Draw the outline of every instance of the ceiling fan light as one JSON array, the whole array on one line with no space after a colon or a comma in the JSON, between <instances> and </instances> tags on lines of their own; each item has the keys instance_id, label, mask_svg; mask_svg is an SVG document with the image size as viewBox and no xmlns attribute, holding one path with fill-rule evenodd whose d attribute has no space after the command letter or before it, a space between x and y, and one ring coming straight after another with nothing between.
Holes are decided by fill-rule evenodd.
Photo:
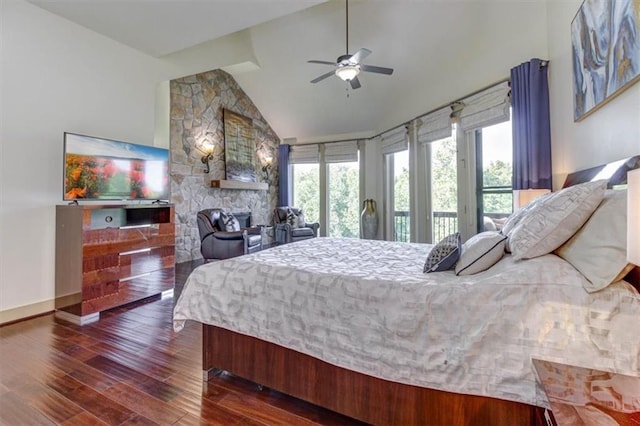
<instances>
[{"instance_id":1,"label":"ceiling fan light","mask_svg":"<svg viewBox=\"0 0 640 426\"><path fill-rule=\"evenodd\" d=\"M356 65L346 65L337 68L335 73L338 77L344 81L349 81L357 77L360 72L360 67Z\"/></svg>"}]
</instances>

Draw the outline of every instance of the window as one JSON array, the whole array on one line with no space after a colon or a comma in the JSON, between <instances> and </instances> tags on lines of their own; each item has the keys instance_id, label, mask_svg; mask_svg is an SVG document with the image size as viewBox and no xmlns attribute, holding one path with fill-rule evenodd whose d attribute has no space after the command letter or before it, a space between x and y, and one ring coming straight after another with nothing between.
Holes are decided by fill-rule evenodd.
<instances>
[{"instance_id":1,"label":"window","mask_svg":"<svg viewBox=\"0 0 640 426\"><path fill-rule=\"evenodd\" d=\"M512 192L512 137L511 120L476 130L475 140L476 144L476 177L477 217L478 232L489 230L499 230L505 218L511 214L513 205Z\"/></svg>"},{"instance_id":2,"label":"window","mask_svg":"<svg viewBox=\"0 0 640 426\"><path fill-rule=\"evenodd\" d=\"M410 241L410 202L409 179L410 175L409 170L409 151L405 150L388 155L394 160L389 162L390 166L393 170L393 175L394 179L393 186L393 194L392 194L394 210L394 221L393 229L394 241L406 242Z\"/></svg>"},{"instance_id":3,"label":"window","mask_svg":"<svg viewBox=\"0 0 640 426\"><path fill-rule=\"evenodd\" d=\"M319 163L307 163L303 164L292 164L292 181L293 189L292 206L302 208L305 216L305 220L310 223L319 221L320 203L319 180Z\"/></svg>"},{"instance_id":4,"label":"window","mask_svg":"<svg viewBox=\"0 0 640 426\"><path fill-rule=\"evenodd\" d=\"M292 164L292 205L303 209L307 222L320 222L320 234L335 237L359 237L360 232L359 181L358 145L356 140L330 143L293 146L289 157Z\"/></svg>"},{"instance_id":5,"label":"window","mask_svg":"<svg viewBox=\"0 0 640 426\"><path fill-rule=\"evenodd\" d=\"M453 136L429 143L429 160L431 183L431 192L430 196L432 213L432 243L436 243L448 235L458 231L457 157L457 149L454 129Z\"/></svg>"},{"instance_id":6,"label":"window","mask_svg":"<svg viewBox=\"0 0 640 426\"><path fill-rule=\"evenodd\" d=\"M347 237L358 238L360 234L359 176L359 164L356 160L355 162L347 162L331 163L327 164L328 196L328 231L327 235L333 237Z\"/></svg>"}]
</instances>

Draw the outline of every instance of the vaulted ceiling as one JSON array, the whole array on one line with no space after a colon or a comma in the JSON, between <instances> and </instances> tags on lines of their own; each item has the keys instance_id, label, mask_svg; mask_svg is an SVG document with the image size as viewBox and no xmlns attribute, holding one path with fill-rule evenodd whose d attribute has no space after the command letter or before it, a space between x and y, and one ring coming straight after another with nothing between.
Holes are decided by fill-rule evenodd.
<instances>
[{"instance_id":1,"label":"vaulted ceiling","mask_svg":"<svg viewBox=\"0 0 640 426\"><path fill-rule=\"evenodd\" d=\"M237 56L222 67L233 75L281 138L294 138L302 142L372 136L506 77L511 67L532 57L546 55L546 8L544 0L350 0L349 5L349 54L364 46L373 52L363 63L394 68L392 76L362 73L359 78L363 87L355 91L335 76L312 85L309 80L331 70L331 66L306 63L310 59L333 61L345 52L345 0L172 0L154 1L132 0L28 0L38 6L154 57L174 61L193 62L192 72L208 71L202 57L203 45L218 40L217 50L229 39L245 41Z\"/></svg>"}]
</instances>

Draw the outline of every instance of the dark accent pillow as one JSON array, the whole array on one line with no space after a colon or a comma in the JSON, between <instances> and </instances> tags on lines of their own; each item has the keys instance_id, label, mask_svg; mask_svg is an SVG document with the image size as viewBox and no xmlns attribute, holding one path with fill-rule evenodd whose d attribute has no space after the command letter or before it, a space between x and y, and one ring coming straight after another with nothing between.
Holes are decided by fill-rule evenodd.
<instances>
[{"instance_id":1,"label":"dark accent pillow","mask_svg":"<svg viewBox=\"0 0 640 426\"><path fill-rule=\"evenodd\" d=\"M240 226L239 222L232 213L221 212L219 218L218 222L218 226L221 230L229 232L238 231L240 230Z\"/></svg>"},{"instance_id":2,"label":"dark accent pillow","mask_svg":"<svg viewBox=\"0 0 640 426\"><path fill-rule=\"evenodd\" d=\"M433 247L429 253L423 268L423 272L426 273L444 271L452 269L455 265L460 256L461 250L461 238L459 233L455 233L445 237Z\"/></svg>"},{"instance_id":3,"label":"dark accent pillow","mask_svg":"<svg viewBox=\"0 0 640 426\"><path fill-rule=\"evenodd\" d=\"M287 210L286 219L286 223L290 225L291 225L292 229L296 227L297 220L296 216L293 211L289 208Z\"/></svg>"}]
</instances>

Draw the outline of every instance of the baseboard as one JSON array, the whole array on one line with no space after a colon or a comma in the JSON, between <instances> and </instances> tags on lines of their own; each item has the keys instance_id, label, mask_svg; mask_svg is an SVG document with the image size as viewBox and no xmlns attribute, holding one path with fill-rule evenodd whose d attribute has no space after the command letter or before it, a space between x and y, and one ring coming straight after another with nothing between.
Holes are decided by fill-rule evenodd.
<instances>
[{"instance_id":1,"label":"baseboard","mask_svg":"<svg viewBox=\"0 0 640 426\"><path fill-rule=\"evenodd\" d=\"M75 293L68 295L62 296L55 299L51 299L0 311L0 326L27 319L32 317L50 313L54 311L57 306L68 306L77 303L81 300L81 293Z\"/></svg>"},{"instance_id":2,"label":"baseboard","mask_svg":"<svg viewBox=\"0 0 640 426\"><path fill-rule=\"evenodd\" d=\"M0 326L26 319L36 316L52 312L55 310L55 299L51 299L32 304L20 306L18 307L0 311Z\"/></svg>"}]
</instances>

